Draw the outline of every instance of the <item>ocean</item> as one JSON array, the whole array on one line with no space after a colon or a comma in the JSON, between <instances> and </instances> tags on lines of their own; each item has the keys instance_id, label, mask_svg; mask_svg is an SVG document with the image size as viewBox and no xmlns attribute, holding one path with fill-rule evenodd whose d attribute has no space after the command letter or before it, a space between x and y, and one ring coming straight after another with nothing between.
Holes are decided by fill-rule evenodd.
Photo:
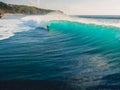
<instances>
[{"instance_id":1,"label":"ocean","mask_svg":"<svg viewBox=\"0 0 120 90\"><path fill-rule=\"evenodd\" d=\"M57 82L66 83L62 85L62 89L58 90L71 90L79 90L80 88L85 89L90 87L109 86L120 86L120 16L70 16L55 14L50 14L48 15L33 15L29 16L21 15L15 15L3 17L0 21L0 80L30 80L51 81L57 83ZM54 87L59 87L60 83ZM44 83L47 85L49 84ZM120 88L116 89L119 90ZM116 87L111 87L114 88Z\"/></svg>"}]
</instances>

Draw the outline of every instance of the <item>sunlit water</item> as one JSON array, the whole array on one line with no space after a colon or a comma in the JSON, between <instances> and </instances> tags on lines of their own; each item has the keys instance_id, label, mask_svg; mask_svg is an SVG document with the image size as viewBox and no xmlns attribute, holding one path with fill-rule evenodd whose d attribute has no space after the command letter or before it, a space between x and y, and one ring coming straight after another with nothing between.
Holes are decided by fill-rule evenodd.
<instances>
[{"instance_id":1,"label":"sunlit water","mask_svg":"<svg viewBox=\"0 0 120 90\"><path fill-rule=\"evenodd\" d=\"M41 28L42 27L32 28L26 31L24 27L24 31L25 30L23 33L23 27L19 32L19 30L16 32L12 32L13 36L8 38L2 39L0 42L0 80L11 80L15 79L22 80L41 80L60 81L64 82L74 87L84 87L104 85L120 85L120 28L118 27L111 26L107 26L91 24L87 24L78 22L74 22L62 20L53 20L48 22L49 29ZM8 22L9 24L11 19L12 23L17 23L12 20L18 20L22 18L20 17L16 19L16 17L13 17L9 19L1 19L5 21L10 21ZM6 31L5 26L1 25L0 31L1 30L2 32L3 27ZM20 29L18 28L23 26L21 26L18 27L14 29ZM12 29L11 31L17 31L13 29ZM106 19L101 19L102 21ZM116 19L116 21L118 20L120 19ZM6 28L10 28L8 27L6 26ZM106 21L109 22L109 20ZM12 28L11 24L10 25Z\"/></svg>"}]
</instances>

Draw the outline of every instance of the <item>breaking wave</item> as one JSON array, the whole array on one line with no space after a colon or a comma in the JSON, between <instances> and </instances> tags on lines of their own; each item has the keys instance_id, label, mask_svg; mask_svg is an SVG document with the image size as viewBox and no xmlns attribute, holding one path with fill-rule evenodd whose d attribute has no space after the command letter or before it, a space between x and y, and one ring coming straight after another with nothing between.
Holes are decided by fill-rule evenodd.
<instances>
[{"instance_id":1,"label":"breaking wave","mask_svg":"<svg viewBox=\"0 0 120 90\"><path fill-rule=\"evenodd\" d=\"M70 17L66 15L54 13L42 16L33 15L35 16L28 16L18 19L7 19L9 20L4 19L0 20L1 24L0 25L0 34L2 35L0 38L1 40L6 39L10 37L15 35L16 33L21 32L26 30L30 30L32 31L22 34L14 39L10 39L11 43L7 42L3 42L0 47L1 47L0 52L1 56L0 57L0 68L2 68L0 71L2 73L0 79L4 80L5 79L13 80L14 79L19 79L46 80L56 80L56 81L60 80L64 81L72 86L87 86L110 85L120 85L120 32L120 28L116 26L119 25L119 19L117 23L113 22L104 23L94 19L86 19L74 17ZM47 25L49 25L49 32L43 30L38 28L39 27L46 29Z\"/></svg>"},{"instance_id":2,"label":"breaking wave","mask_svg":"<svg viewBox=\"0 0 120 90\"><path fill-rule=\"evenodd\" d=\"M57 20L62 20L74 22L89 24L93 24L98 25L105 26L120 27L120 23L118 22L101 22L97 20L90 19L84 18L72 17L64 14L50 13L51 14L43 15L36 15L26 16L22 18L16 19L1 19L0 22L0 40L8 39L10 37L16 35L14 34L20 32L33 29L38 27L42 27L42 28L46 29L48 24L49 24L50 21Z\"/></svg>"}]
</instances>

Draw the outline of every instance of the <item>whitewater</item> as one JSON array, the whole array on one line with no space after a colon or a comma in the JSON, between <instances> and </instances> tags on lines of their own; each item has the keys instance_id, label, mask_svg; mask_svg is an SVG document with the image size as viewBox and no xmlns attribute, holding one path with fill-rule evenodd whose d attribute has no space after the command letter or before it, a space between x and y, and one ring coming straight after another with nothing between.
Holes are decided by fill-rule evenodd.
<instances>
[{"instance_id":1,"label":"whitewater","mask_svg":"<svg viewBox=\"0 0 120 90\"><path fill-rule=\"evenodd\" d=\"M30 16L22 15L12 15L3 17L0 21L0 80L40 80L43 86L48 87L52 84L55 90L96 90L95 87L102 87L112 90L119 90L120 82L120 21L119 16L91 16L87 17L79 16L70 16L63 14L53 13L45 15L28 15Z\"/></svg>"},{"instance_id":2,"label":"whitewater","mask_svg":"<svg viewBox=\"0 0 120 90\"><path fill-rule=\"evenodd\" d=\"M46 29L48 24L49 24L50 21L57 20L64 20L72 22L75 22L88 24L92 24L104 26L116 27L119 28L120 26L120 20L113 20L110 22L106 22L104 19L104 21L93 19L85 18L81 18L70 16L64 14L54 13L49 13L51 14L43 15L37 15L25 16L21 18L17 19L19 18L15 19L6 19L4 18L0 20L0 40L8 39L9 38L13 36L18 32L21 32L29 30L34 28L41 27L45 28Z\"/></svg>"}]
</instances>

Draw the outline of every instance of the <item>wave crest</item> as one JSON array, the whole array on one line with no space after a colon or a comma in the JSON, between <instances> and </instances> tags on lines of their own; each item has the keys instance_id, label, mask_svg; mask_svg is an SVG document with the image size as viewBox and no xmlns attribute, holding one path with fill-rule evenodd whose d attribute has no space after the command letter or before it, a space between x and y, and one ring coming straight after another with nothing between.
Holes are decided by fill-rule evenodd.
<instances>
[{"instance_id":1,"label":"wave crest","mask_svg":"<svg viewBox=\"0 0 120 90\"><path fill-rule=\"evenodd\" d=\"M55 13L49 13L51 14L43 15L37 15L31 16L27 16L23 18L22 19L23 25L25 25L31 27L31 28L42 27L46 28L47 26L49 21L54 20L70 20L70 17L66 16L68 15Z\"/></svg>"},{"instance_id":2,"label":"wave crest","mask_svg":"<svg viewBox=\"0 0 120 90\"><path fill-rule=\"evenodd\" d=\"M120 27L120 25L119 20L116 24L116 22L100 22L99 20L89 19L74 17L69 16L64 14L56 13L49 13L51 14L43 15L36 15L26 16L22 18L16 19L1 19L0 22L1 23L0 26L0 40L6 39L10 37L15 35L15 33L20 32L27 30L33 29L39 27L45 28L46 29L48 24L49 24L50 21L55 20L62 20L74 22L89 24L93 24L98 25L107 26Z\"/></svg>"},{"instance_id":3,"label":"wave crest","mask_svg":"<svg viewBox=\"0 0 120 90\"><path fill-rule=\"evenodd\" d=\"M99 20L91 19L84 18L72 17L64 14L56 13L52 13L45 15L41 15L27 16L23 18L22 17L23 24L32 28L38 27L42 27L46 28L49 22L49 21L56 20L64 20L74 22L83 23L88 24L92 24L106 26L120 27L120 23L119 22L115 23L117 22L108 22L104 21L104 22Z\"/></svg>"}]
</instances>

